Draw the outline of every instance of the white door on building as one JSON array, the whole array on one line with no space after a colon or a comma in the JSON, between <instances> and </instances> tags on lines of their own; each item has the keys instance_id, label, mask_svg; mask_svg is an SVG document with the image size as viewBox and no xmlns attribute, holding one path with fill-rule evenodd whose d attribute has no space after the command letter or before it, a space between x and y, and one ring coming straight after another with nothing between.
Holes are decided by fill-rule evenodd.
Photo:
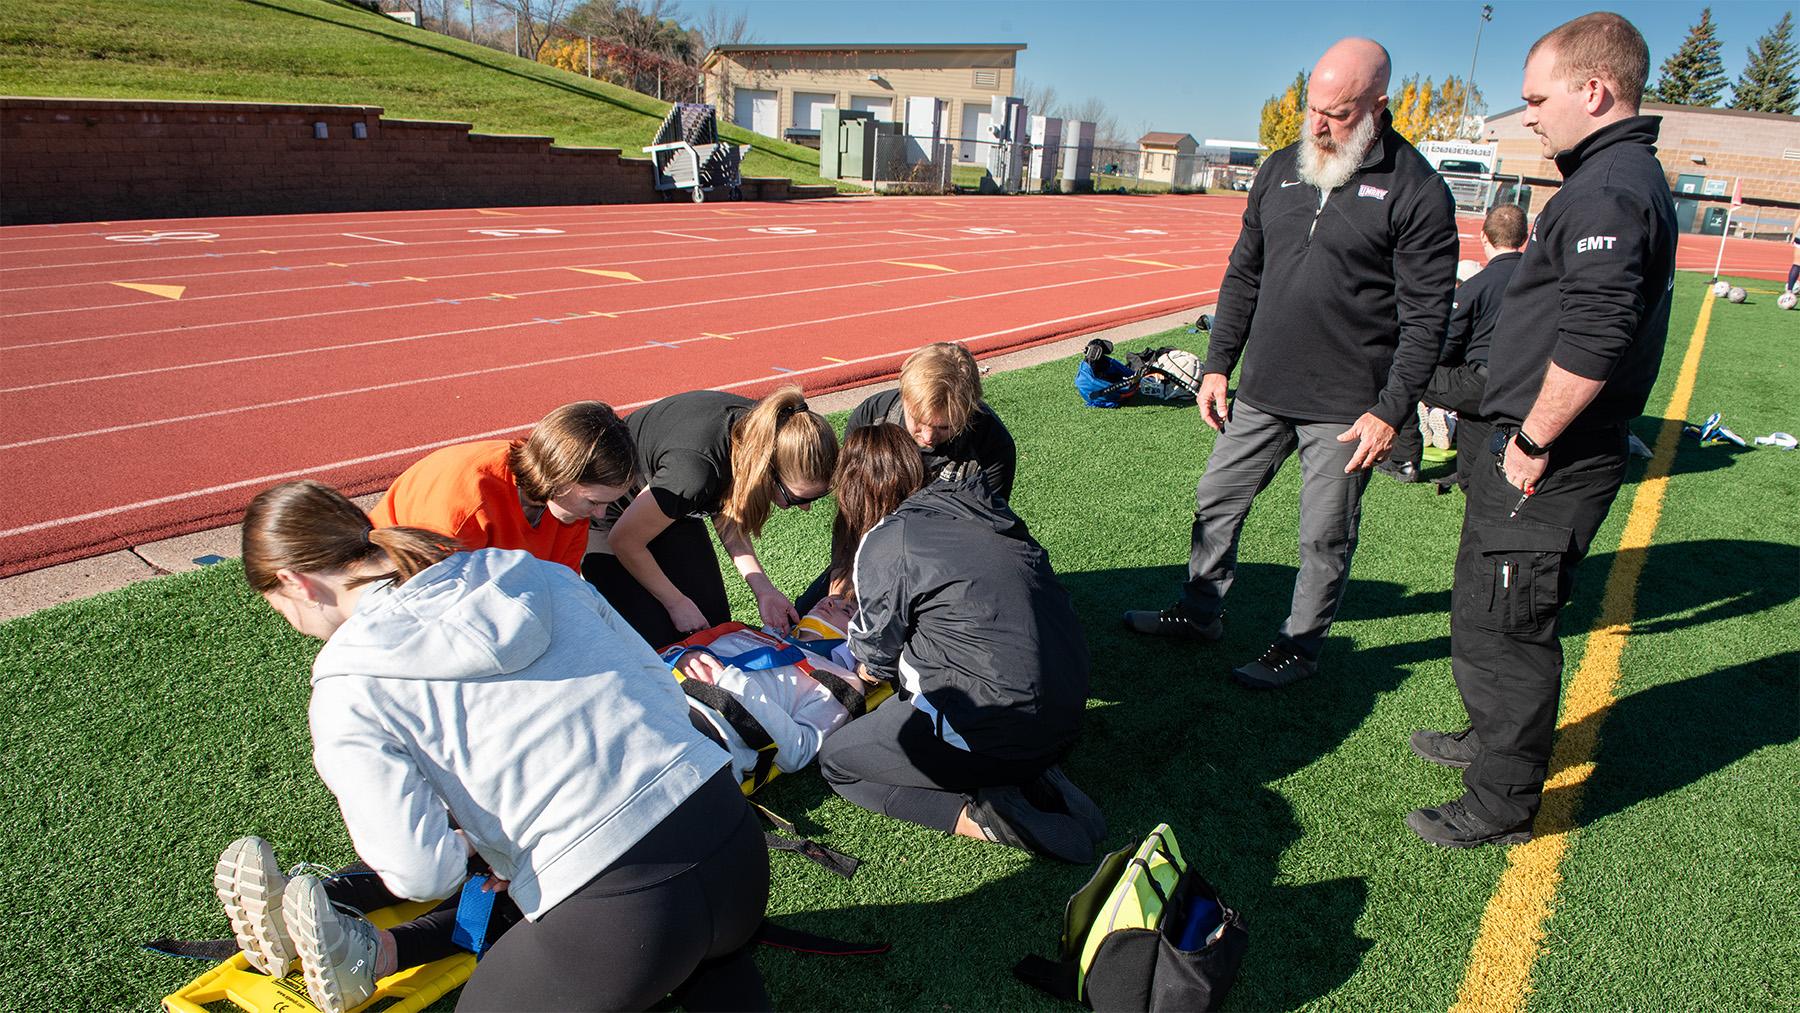
<instances>
[{"instance_id":1,"label":"white door on building","mask_svg":"<svg viewBox=\"0 0 1800 1013\"><path fill-rule=\"evenodd\" d=\"M866 97L858 96L851 99L851 109L870 112L877 120L890 122L894 121L893 106L893 99L886 97Z\"/></svg>"},{"instance_id":2,"label":"white door on building","mask_svg":"<svg viewBox=\"0 0 1800 1013\"><path fill-rule=\"evenodd\" d=\"M975 142L988 140L991 136L990 130L992 118L990 109L971 102L964 102L962 109L961 125L958 135L958 160L967 163L985 162L989 145Z\"/></svg>"},{"instance_id":3,"label":"white door on building","mask_svg":"<svg viewBox=\"0 0 1800 1013\"><path fill-rule=\"evenodd\" d=\"M837 96L827 93L795 92L794 97L793 121L792 126L797 129L819 130L821 125L822 110L835 104Z\"/></svg>"},{"instance_id":4,"label":"white door on building","mask_svg":"<svg viewBox=\"0 0 1800 1013\"><path fill-rule=\"evenodd\" d=\"M773 91L740 88L735 91L733 121L738 125L768 136L777 136L778 129L777 114L777 93Z\"/></svg>"}]
</instances>

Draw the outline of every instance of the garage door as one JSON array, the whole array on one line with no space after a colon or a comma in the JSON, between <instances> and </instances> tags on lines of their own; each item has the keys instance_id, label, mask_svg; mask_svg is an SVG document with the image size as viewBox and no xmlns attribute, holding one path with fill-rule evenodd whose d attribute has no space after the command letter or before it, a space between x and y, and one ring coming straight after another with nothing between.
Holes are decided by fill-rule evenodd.
<instances>
[{"instance_id":1,"label":"garage door","mask_svg":"<svg viewBox=\"0 0 1800 1013\"><path fill-rule=\"evenodd\" d=\"M894 118L892 97L853 97L851 103L851 109L870 112L878 120L892 122Z\"/></svg>"},{"instance_id":2,"label":"garage door","mask_svg":"<svg viewBox=\"0 0 1800 1013\"><path fill-rule=\"evenodd\" d=\"M734 98L733 122L764 135L773 136L777 135L777 92L767 90L737 89Z\"/></svg>"},{"instance_id":3,"label":"garage door","mask_svg":"<svg viewBox=\"0 0 1800 1013\"><path fill-rule=\"evenodd\" d=\"M836 98L835 94L821 93L795 92L794 99L793 127L799 129L820 130L822 110L835 104Z\"/></svg>"}]
</instances>

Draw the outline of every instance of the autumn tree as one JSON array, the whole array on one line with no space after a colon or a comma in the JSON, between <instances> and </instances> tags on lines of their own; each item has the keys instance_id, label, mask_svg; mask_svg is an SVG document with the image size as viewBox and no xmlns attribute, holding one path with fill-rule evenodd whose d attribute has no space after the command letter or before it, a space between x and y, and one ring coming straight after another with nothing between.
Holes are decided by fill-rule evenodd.
<instances>
[{"instance_id":1,"label":"autumn tree","mask_svg":"<svg viewBox=\"0 0 1800 1013\"><path fill-rule=\"evenodd\" d=\"M1747 50L1747 63L1734 88L1731 108L1793 115L1800 106L1800 77L1795 73L1800 66L1800 53L1792 39L1793 15L1788 11L1772 29L1757 40L1756 46Z\"/></svg>"},{"instance_id":2,"label":"autumn tree","mask_svg":"<svg viewBox=\"0 0 1800 1013\"><path fill-rule=\"evenodd\" d=\"M1269 153L1295 143L1301 137L1305 116L1305 96L1308 80L1307 71L1301 70L1283 94L1270 97L1262 107L1257 139Z\"/></svg>"},{"instance_id":3,"label":"autumn tree","mask_svg":"<svg viewBox=\"0 0 1800 1013\"><path fill-rule=\"evenodd\" d=\"M1453 75L1437 85L1432 79L1414 75L1402 80L1400 87L1389 97L1394 129L1412 143L1434 140L1446 140L1472 136L1475 132L1474 124L1485 108L1485 102L1478 88Z\"/></svg>"},{"instance_id":4,"label":"autumn tree","mask_svg":"<svg viewBox=\"0 0 1800 1013\"><path fill-rule=\"evenodd\" d=\"M1681 45L1660 67L1658 82L1646 93L1646 98L1666 103L1704 107L1716 106L1728 83L1720 54L1721 45L1716 35L1716 26L1709 7L1703 9L1699 22L1690 27L1688 35Z\"/></svg>"}]
</instances>

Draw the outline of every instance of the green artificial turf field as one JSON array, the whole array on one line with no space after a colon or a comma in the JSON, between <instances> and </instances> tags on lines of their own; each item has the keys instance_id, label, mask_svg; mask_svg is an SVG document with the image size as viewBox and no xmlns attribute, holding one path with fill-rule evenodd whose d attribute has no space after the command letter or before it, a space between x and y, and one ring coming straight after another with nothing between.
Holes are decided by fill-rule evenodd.
<instances>
[{"instance_id":1,"label":"green artificial turf field","mask_svg":"<svg viewBox=\"0 0 1800 1013\"><path fill-rule=\"evenodd\" d=\"M1119 611L1168 603L1183 572L1192 487L1212 440L1191 408L1083 409L1072 388L1073 359L991 378L988 395L1021 444L1015 507L1045 544L1079 608L1094 658L1088 729L1065 768L1104 806L1118 847L1165 819L1180 830L1186 853L1249 920L1251 949L1230 1007L1443 1010L1454 1001L1484 909L1507 859L1501 851L1449 852L1422 844L1400 822L1407 811L1460 793L1456 773L1414 760L1405 739L1414 728L1460 726L1447 657L1449 578L1462 500L1374 478L1349 592L1318 678L1276 694L1252 695L1221 678L1230 666L1261 651L1284 614L1295 566L1296 468L1290 463L1259 501L1244 534L1225 640L1207 649L1125 636ZM0 824L8 873L0 883L0 1009L143 1010L205 966L139 950L153 936L218 937L230 931L210 891L210 865L225 842L247 832L271 838L286 861L348 862L353 855L333 804L310 767L305 715L307 665L314 649L244 589L236 563L152 581L0 625ZM1800 969L1800 820L1795 819L1800 670L1800 453L1683 443L1638 590L1636 618L1528 1001L1530 1010L1791 1009ZM774 854L772 915L789 924L846 938L892 940L885 958L817 958L765 950L758 957L780 1008L1052 1009L1007 974L1020 955L1053 951L1064 900L1089 871L880 819L836 799L813 772L779 779L760 800L866 864L849 883L793 855ZM1717 410L1743 435L1799 430L1800 313L1775 309L1772 283L1748 281L1750 303L1715 306L1691 415ZM778 516L761 550L777 584L796 592L823 563L830 510ZM1571 673L1593 621L1643 463L1636 461L1564 619ZM1703 278L1681 275L1663 376L1636 433L1653 445L1702 301ZM1151 340L1195 347L1201 338L1178 332Z\"/></svg>"},{"instance_id":2,"label":"green artificial turf field","mask_svg":"<svg viewBox=\"0 0 1800 1013\"><path fill-rule=\"evenodd\" d=\"M80 0L74 4L27 0L0 6L0 95L374 105L389 117L470 122L476 132L551 136L560 145L617 147L634 158L651 142L670 105L644 94L405 24L339 0ZM837 183L820 178L818 151L721 123L722 137L754 147L743 168L746 175L783 176L802 184Z\"/></svg>"}]
</instances>

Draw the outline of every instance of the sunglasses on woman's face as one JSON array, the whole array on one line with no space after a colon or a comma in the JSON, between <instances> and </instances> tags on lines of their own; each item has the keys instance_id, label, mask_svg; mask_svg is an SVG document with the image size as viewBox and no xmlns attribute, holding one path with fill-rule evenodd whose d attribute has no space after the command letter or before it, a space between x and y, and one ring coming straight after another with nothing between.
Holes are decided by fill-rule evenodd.
<instances>
[{"instance_id":1,"label":"sunglasses on woman's face","mask_svg":"<svg viewBox=\"0 0 1800 1013\"><path fill-rule=\"evenodd\" d=\"M811 497L800 497L793 493L778 476L775 476L775 483L784 505L789 508L795 508L805 506L827 496L829 489Z\"/></svg>"}]
</instances>

